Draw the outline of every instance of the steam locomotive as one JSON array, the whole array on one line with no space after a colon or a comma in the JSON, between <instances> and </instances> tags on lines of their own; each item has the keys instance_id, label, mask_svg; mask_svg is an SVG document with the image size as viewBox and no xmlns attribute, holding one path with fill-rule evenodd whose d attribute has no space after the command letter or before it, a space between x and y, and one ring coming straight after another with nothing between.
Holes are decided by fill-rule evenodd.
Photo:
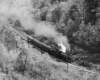
<instances>
[{"instance_id":1,"label":"steam locomotive","mask_svg":"<svg viewBox=\"0 0 100 80\"><path fill-rule=\"evenodd\" d=\"M54 49L45 44L34 38L26 34L23 34L22 32L15 29L13 29L14 31L15 32L21 37L34 47L35 47L39 50L43 52L46 52L51 56L59 60L60 61L71 63L72 61L71 57L66 55L66 54L61 51L58 49Z\"/></svg>"},{"instance_id":2,"label":"steam locomotive","mask_svg":"<svg viewBox=\"0 0 100 80\"><path fill-rule=\"evenodd\" d=\"M54 49L43 43L39 41L34 38L29 38L27 35L27 42L32 45L34 46L38 49L44 52L46 52L51 56L61 61L71 63L69 62L73 62L72 61L71 57L66 55L66 54L59 50L59 47L58 49Z\"/></svg>"}]
</instances>

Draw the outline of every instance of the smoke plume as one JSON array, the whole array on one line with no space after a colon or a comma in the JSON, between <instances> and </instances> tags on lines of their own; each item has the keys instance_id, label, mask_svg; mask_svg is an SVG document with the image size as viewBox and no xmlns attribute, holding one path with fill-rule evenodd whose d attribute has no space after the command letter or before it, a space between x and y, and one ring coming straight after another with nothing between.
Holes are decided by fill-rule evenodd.
<instances>
[{"instance_id":1,"label":"smoke plume","mask_svg":"<svg viewBox=\"0 0 100 80\"><path fill-rule=\"evenodd\" d=\"M61 35L63 34L58 33L53 25L49 24L51 23L39 22L37 23L34 19L34 15L32 14L36 11L35 10L33 7L32 1L30 0L0 0L0 25L4 25L2 26L9 24L9 20L12 20L14 22L17 20L20 22L22 27L27 30L32 30L34 31L36 36L43 36L49 38L54 38L55 42L59 43L60 42L61 42L66 46L69 51L70 49L70 45L68 43L67 37L63 36Z\"/></svg>"}]
</instances>

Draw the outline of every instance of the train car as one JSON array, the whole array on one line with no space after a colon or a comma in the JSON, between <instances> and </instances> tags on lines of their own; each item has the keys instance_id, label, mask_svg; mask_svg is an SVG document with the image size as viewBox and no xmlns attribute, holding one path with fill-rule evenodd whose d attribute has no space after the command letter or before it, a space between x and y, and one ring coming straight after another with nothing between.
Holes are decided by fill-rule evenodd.
<instances>
[{"instance_id":1,"label":"train car","mask_svg":"<svg viewBox=\"0 0 100 80\"><path fill-rule=\"evenodd\" d=\"M55 48L50 47L47 45L32 37L24 33L13 28L12 28L15 33L16 33L30 44L34 47L35 47L39 50L43 52L45 52L49 54L51 56L61 61L66 62L70 62L68 63L72 62L72 61L71 57L67 55L61 51L60 52L59 48L57 49L53 49Z\"/></svg>"},{"instance_id":2,"label":"train car","mask_svg":"<svg viewBox=\"0 0 100 80\"><path fill-rule=\"evenodd\" d=\"M47 52L50 56L55 57L55 58L65 62L70 62L68 63L72 62L72 60L70 56L68 56L64 53L58 49L53 49L45 44L33 38L32 39L28 38L28 43L29 43L34 46L38 49L44 51L42 52Z\"/></svg>"}]
</instances>

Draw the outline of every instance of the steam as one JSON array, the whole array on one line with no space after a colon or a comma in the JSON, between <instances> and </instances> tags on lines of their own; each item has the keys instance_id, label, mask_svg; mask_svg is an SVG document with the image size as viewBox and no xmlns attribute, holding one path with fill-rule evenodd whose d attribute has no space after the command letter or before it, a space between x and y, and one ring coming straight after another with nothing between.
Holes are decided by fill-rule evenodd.
<instances>
[{"instance_id":1,"label":"steam","mask_svg":"<svg viewBox=\"0 0 100 80\"><path fill-rule=\"evenodd\" d=\"M60 52L61 51L65 53L66 52L66 48L61 41L59 44L58 42L58 46L62 47L60 48Z\"/></svg>"},{"instance_id":2,"label":"steam","mask_svg":"<svg viewBox=\"0 0 100 80\"><path fill-rule=\"evenodd\" d=\"M49 38L54 38L55 42L60 43L58 42L62 42L67 48L67 50L70 50L70 45L68 43L67 37L64 36L56 31L55 27L49 23L42 22L38 22L38 24L34 19L34 15L32 14L36 11L35 10L33 7L32 1L30 0L0 0L0 25L4 26L5 25L9 24L10 20L12 20L14 22L17 20L20 22L22 27L24 27L24 29L28 30L32 30L34 31L36 36L43 36Z\"/></svg>"}]
</instances>

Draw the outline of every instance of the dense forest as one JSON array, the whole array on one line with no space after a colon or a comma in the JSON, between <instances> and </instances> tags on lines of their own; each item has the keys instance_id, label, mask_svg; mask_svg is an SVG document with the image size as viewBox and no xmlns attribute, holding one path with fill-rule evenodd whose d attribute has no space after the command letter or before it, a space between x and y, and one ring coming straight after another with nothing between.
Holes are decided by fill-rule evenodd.
<instances>
[{"instance_id":1,"label":"dense forest","mask_svg":"<svg viewBox=\"0 0 100 80\"><path fill-rule=\"evenodd\" d=\"M97 76L93 74L91 76L90 73L92 72L86 71L84 70L83 67L90 70L90 71L94 71L98 73L100 73L100 25L100 0L8 0L10 1L4 0L0 0L0 80L96 80ZM67 45L68 50L67 52L67 49L65 55L69 56L73 59L71 64L69 64L71 67L69 68L72 72L68 71L68 64L66 63L66 64L49 56L47 53L37 50L36 47L33 47L20 37L19 36L18 34L14 33L11 27L18 29L42 42L47 45L54 49L58 47L56 38L62 41L61 37L62 38L67 41ZM83 68L81 70L75 67L74 68L70 65L72 64ZM61 38L57 37L60 36ZM41 54L44 53L46 54Z\"/></svg>"},{"instance_id":2,"label":"dense forest","mask_svg":"<svg viewBox=\"0 0 100 80\"><path fill-rule=\"evenodd\" d=\"M91 62L94 63L98 64L100 61L99 57L100 49L100 34L100 23L99 25L100 21L99 19L100 13L100 1L98 0L36 0L38 1L34 1L34 6L37 10L37 12L35 14L35 19L37 20L49 22L55 25L56 25L56 29L62 34L67 36L71 47L70 55L74 57L76 61L78 60L80 61L79 65L89 66L89 63L88 65L87 61L91 63Z\"/></svg>"}]
</instances>

